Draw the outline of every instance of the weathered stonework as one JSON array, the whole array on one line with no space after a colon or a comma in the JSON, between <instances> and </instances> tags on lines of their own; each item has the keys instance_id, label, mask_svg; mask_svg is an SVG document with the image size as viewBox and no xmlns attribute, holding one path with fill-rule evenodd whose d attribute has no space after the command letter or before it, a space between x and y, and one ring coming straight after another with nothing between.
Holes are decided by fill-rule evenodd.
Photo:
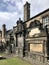
<instances>
[{"instance_id":1,"label":"weathered stonework","mask_svg":"<svg viewBox=\"0 0 49 65\"><path fill-rule=\"evenodd\" d=\"M48 42L49 44L49 32L48 34L49 30L49 27L47 29L46 25L47 26L49 26L48 24L44 25L45 26L45 27L43 27L43 23L44 24L43 22L43 18L46 16L48 16L49 18L49 9L46 10L42 12L31 18L30 17L29 13L30 15L30 10L27 10L27 8L27 7L30 8L30 4L28 2L28 6L26 3L24 6L24 12L25 10L24 15L25 15L24 18L25 22L23 22L20 18L17 22L17 26L13 27L14 32L15 36L16 37L14 37L17 50L16 54L19 56L24 58L24 59L29 61L35 63L35 65L36 65L37 62L38 65L42 65L40 64L45 65L46 65L49 59L49 52L48 54L49 50L49 46L48 48L49 45ZM29 17L28 18L28 19L25 18ZM27 15L28 12L29 14ZM27 12L26 14L26 10ZM49 19L48 22L49 23Z\"/></svg>"},{"instance_id":2,"label":"weathered stonework","mask_svg":"<svg viewBox=\"0 0 49 65\"><path fill-rule=\"evenodd\" d=\"M21 57L26 60L32 62L30 63L34 63L36 65L48 65L49 61L49 24L48 26L49 22L49 9L46 10L38 14L31 18L30 17L30 5L27 1L26 4L24 6L24 23L21 19L20 17L19 20L15 23L17 23L17 26L15 26L14 25L13 30L9 30L7 31L5 26L4 24L1 32L0 30L0 42L1 42L0 46L4 43L6 44L3 44L7 47L5 47L6 49L7 50L11 53L16 53L17 56ZM47 21L48 22L45 21L46 19Z\"/></svg>"},{"instance_id":3,"label":"weathered stonework","mask_svg":"<svg viewBox=\"0 0 49 65\"><path fill-rule=\"evenodd\" d=\"M30 3L26 2L26 4L24 6L24 21L26 21L30 19Z\"/></svg>"}]
</instances>

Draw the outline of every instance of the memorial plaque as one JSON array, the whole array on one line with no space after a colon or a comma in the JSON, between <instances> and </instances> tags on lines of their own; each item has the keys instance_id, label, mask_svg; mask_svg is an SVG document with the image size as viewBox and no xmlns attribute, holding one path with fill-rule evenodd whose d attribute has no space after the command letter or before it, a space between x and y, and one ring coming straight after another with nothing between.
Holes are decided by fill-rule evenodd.
<instances>
[{"instance_id":1,"label":"memorial plaque","mask_svg":"<svg viewBox=\"0 0 49 65\"><path fill-rule=\"evenodd\" d=\"M30 44L30 51L42 52L43 50L43 45L41 44Z\"/></svg>"}]
</instances>

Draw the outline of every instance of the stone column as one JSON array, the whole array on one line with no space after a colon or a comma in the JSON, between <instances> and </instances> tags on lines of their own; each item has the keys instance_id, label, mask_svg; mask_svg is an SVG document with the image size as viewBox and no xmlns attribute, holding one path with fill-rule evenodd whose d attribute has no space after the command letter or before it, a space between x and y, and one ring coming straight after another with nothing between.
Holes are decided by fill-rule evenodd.
<instances>
[{"instance_id":1,"label":"stone column","mask_svg":"<svg viewBox=\"0 0 49 65\"><path fill-rule=\"evenodd\" d=\"M2 38L5 38L6 26L4 23L2 26Z\"/></svg>"},{"instance_id":2,"label":"stone column","mask_svg":"<svg viewBox=\"0 0 49 65\"><path fill-rule=\"evenodd\" d=\"M30 3L26 2L26 4L24 6L24 21L28 21L26 20L30 19Z\"/></svg>"},{"instance_id":3,"label":"stone column","mask_svg":"<svg viewBox=\"0 0 49 65\"><path fill-rule=\"evenodd\" d=\"M44 53L44 62L48 61L47 60L47 43L44 39L44 43L43 47L44 45L44 51L43 49Z\"/></svg>"},{"instance_id":4,"label":"stone column","mask_svg":"<svg viewBox=\"0 0 49 65\"><path fill-rule=\"evenodd\" d=\"M6 43L5 42L5 38L6 30L6 25L4 23L2 26L2 42Z\"/></svg>"}]
</instances>

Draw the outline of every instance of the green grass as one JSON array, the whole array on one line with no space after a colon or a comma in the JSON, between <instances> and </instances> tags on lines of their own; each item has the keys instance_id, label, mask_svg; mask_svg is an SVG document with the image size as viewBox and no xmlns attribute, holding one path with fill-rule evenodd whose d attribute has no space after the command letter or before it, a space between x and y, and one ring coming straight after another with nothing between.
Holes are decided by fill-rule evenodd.
<instances>
[{"instance_id":1,"label":"green grass","mask_svg":"<svg viewBox=\"0 0 49 65\"><path fill-rule=\"evenodd\" d=\"M1 56L7 55L4 53L0 53L0 57Z\"/></svg>"},{"instance_id":2,"label":"green grass","mask_svg":"<svg viewBox=\"0 0 49 65\"><path fill-rule=\"evenodd\" d=\"M0 60L0 65L32 65L30 64L29 63L25 61L20 59L21 58L16 57L15 58L11 58L2 60Z\"/></svg>"}]
</instances>

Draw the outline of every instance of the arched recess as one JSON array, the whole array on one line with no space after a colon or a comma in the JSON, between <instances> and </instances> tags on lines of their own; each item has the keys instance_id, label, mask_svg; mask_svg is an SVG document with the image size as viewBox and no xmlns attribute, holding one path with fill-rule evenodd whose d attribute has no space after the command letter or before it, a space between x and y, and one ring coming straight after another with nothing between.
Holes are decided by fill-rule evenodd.
<instances>
[{"instance_id":1,"label":"arched recess","mask_svg":"<svg viewBox=\"0 0 49 65\"><path fill-rule=\"evenodd\" d=\"M39 20L35 20L31 22L29 26L29 28L40 27L42 25Z\"/></svg>"}]
</instances>

